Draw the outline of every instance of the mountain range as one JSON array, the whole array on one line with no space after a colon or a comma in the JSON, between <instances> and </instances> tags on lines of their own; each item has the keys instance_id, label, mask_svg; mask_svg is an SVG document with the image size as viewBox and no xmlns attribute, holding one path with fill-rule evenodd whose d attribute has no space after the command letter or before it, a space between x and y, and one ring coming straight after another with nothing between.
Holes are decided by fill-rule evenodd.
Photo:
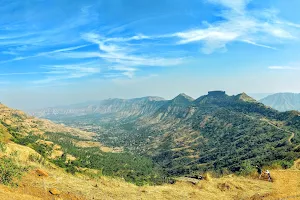
<instances>
[{"instance_id":1,"label":"mountain range","mask_svg":"<svg viewBox=\"0 0 300 200\"><path fill-rule=\"evenodd\" d=\"M187 197L208 199L215 195L216 199L220 196L230 199L234 197L249 199L260 198L270 192L277 197L286 183L281 181L282 174L295 182L298 180L298 171L271 171L278 185L271 190L269 185L261 180L225 175L233 173L248 176L256 172L255 164L271 168L298 168L299 162L295 162L300 156L300 113L296 111L280 112L254 100L245 93L231 96L222 91L213 91L196 99L184 94L180 94L172 100L167 100L157 97L147 97L127 100L113 99L48 109L36 112L37 115L49 118L57 124L47 120L29 116L21 111L11 109L0 103L0 173L1 183L0 198L19 199L27 199L37 197L41 199L52 199L58 197L69 199L101 199L111 198L116 199L133 199L142 194L145 199L165 198L170 195L176 199L182 199ZM140 187L132 186L124 181L131 182L137 185L157 185L178 182L173 185ZM289 183L288 190L296 195L299 187ZM18 189L8 189L1 184L11 185L18 184ZM204 178L199 186L199 181L189 177L199 177L199 172ZM211 179L209 174L226 177ZM105 176L119 177L119 179L106 178ZM259 190L263 195L254 194ZM19 176L23 176L22 181L18 181Z\"/></svg>"},{"instance_id":2,"label":"mountain range","mask_svg":"<svg viewBox=\"0 0 300 200\"><path fill-rule=\"evenodd\" d=\"M300 110L300 94L292 93L277 93L268 96L260 100L260 102L277 110L281 111Z\"/></svg>"},{"instance_id":3,"label":"mountain range","mask_svg":"<svg viewBox=\"0 0 300 200\"><path fill-rule=\"evenodd\" d=\"M172 100L167 100L157 97L148 97L127 100L117 99L112 99L85 104L81 104L44 110L33 113L37 116L48 118L57 122L85 130L92 131L97 134L96 139L107 146L120 146L127 151L150 157L170 175L178 175L189 174L196 171L201 172L212 170L219 173L238 172L256 164L265 165L278 165L284 167L290 167L294 160L300 157L300 136L299 132L300 126L299 112L280 112L256 101L245 93L229 96L223 91L212 91L205 95L195 99L184 94L180 94Z\"/></svg>"},{"instance_id":4,"label":"mountain range","mask_svg":"<svg viewBox=\"0 0 300 200\"><path fill-rule=\"evenodd\" d=\"M76 104L65 106L52 107L44 109L36 110L28 113L37 117L48 118L55 118L65 116L79 116L98 113L99 114L116 114L121 117L125 117L143 115L149 115L153 113L157 108L163 105L166 100L160 97L152 97L148 96L150 97L146 97L131 99L109 99L98 101L92 101L84 103Z\"/></svg>"}]
</instances>

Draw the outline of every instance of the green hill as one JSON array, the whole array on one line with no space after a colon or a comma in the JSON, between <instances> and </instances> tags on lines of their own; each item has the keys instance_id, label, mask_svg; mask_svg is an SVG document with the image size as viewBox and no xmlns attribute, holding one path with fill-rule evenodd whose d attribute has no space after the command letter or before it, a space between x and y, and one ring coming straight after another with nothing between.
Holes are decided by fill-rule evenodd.
<instances>
[{"instance_id":1,"label":"green hill","mask_svg":"<svg viewBox=\"0 0 300 200\"><path fill-rule=\"evenodd\" d=\"M208 171L213 171L220 174L225 174L231 172L245 173L252 170L254 165L279 166L286 168L290 167L295 159L300 158L300 120L298 112L280 112L256 101L244 93L234 96L228 96L224 91L213 91L195 100L182 93L170 101L159 101L154 106L151 102L151 112L139 112L136 106L134 112L138 114L117 120L112 116L90 116L84 115L78 118L59 120L59 122L66 123L80 128L92 130L97 133L97 139L107 146L121 146L127 151L151 157L155 163L162 167L167 174L177 176ZM130 113L130 107L118 108L121 113L123 108ZM82 123L82 127L77 124Z\"/></svg>"}]
</instances>

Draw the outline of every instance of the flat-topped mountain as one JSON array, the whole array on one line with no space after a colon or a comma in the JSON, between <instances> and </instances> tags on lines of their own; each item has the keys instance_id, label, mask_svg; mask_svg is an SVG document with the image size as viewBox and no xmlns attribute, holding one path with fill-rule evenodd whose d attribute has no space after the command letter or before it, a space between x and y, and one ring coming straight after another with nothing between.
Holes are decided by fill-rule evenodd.
<instances>
[{"instance_id":1,"label":"flat-topped mountain","mask_svg":"<svg viewBox=\"0 0 300 200\"><path fill-rule=\"evenodd\" d=\"M176 175L188 174L192 171L202 171L213 170L222 173L228 170L234 172L241 171L245 165L264 164L262 165L276 164L287 167L299 156L300 135L298 131L300 127L300 115L296 112L280 112L265 105L253 99L244 93L230 96L223 91L212 91L196 99L194 99L182 93L170 100L159 99L152 102L148 99L120 100L107 100L102 103L98 111L106 115L83 115L79 117L66 118L62 119L52 118L63 123L87 130L91 130L98 133L97 139L106 145L121 146L130 151L149 156L169 174Z\"/></svg>"},{"instance_id":2,"label":"flat-topped mountain","mask_svg":"<svg viewBox=\"0 0 300 200\"><path fill-rule=\"evenodd\" d=\"M300 110L300 94L292 93L276 93L278 94L273 94L266 97L260 100L260 102L277 110L281 111Z\"/></svg>"}]
</instances>

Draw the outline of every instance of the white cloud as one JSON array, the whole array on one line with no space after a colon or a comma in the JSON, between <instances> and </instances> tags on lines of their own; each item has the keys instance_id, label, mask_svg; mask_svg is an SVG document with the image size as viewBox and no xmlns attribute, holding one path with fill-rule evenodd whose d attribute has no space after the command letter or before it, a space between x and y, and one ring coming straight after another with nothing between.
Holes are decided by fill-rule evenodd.
<instances>
[{"instance_id":1,"label":"white cloud","mask_svg":"<svg viewBox=\"0 0 300 200\"><path fill-rule=\"evenodd\" d=\"M33 81L33 83L38 84L43 84L48 83L59 80L73 79L80 78L100 73L100 69L97 63L91 62L86 63L73 64L65 65L47 65L40 68L44 71L28 72L4 73L0 74L0 76L8 76L29 75L45 75L46 77L40 80Z\"/></svg>"},{"instance_id":2,"label":"white cloud","mask_svg":"<svg viewBox=\"0 0 300 200\"><path fill-rule=\"evenodd\" d=\"M47 70L46 72L42 72L43 74L47 74L47 76L43 79L35 81L32 83L38 84L42 84L49 83L54 81L70 79L75 79L84 77L89 76L100 73L100 69L97 63L91 62L86 63L73 64L65 65L51 65L43 66L42 68Z\"/></svg>"},{"instance_id":3,"label":"white cloud","mask_svg":"<svg viewBox=\"0 0 300 200\"><path fill-rule=\"evenodd\" d=\"M138 34L140 35L131 36L133 37L124 38L120 37L114 38L109 38L104 41L106 42L125 42L137 40L153 39L155 37L145 36L147 35Z\"/></svg>"},{"instance_id":4,"label":"white cloud","mask_svg":"<svg viewBox=\"0 0 300 200\"><path fill-rule=\"evenodd\" d=\"M139 69L124 66L120 66L119 65L115 66L112 66L111 69L121 71L129 71L133 72L138 70Z\"/></svg>"},{"instance_id":5,"label":"white cloud","mask_svg":"<svg viewBox=\"0 0 300 200\"><path fill-rule=\"evenodd\" d=\"M7 76L22 75L30 75L39 74L42 72L21 72L17 73L1 73L0 76Z\"/></svg>"},{"instance_id":6,"label":"white cloud","mask_svg":"<svg viewBox=\"0 0 300 200\"><path fill-rule=\"evenodd\" d=\"M226 48L227 43L236 42L244 42L253 45L271 49L277 49L271 45L275 45L283 40L290 40L296 38L294 34L296 31L293 29L299 25L278 19L274 10L247 10L247 6L250 1L246 0L209 0L209 2L221 5L226 8L220 15L223 19L217 22L210 24L207 21L202 24L207 26L203 28L196 28L192 30L184 31L173 34L173 36L179 38L178 44L184 44L198 42L202 44L202 51L205 53L211 53L219 49Z\"/></svg>"},{"instance_id":7,"label":"white cloud","mask_svg":"<svg viewBox=\"0 0 300 200\"><path fill-rule=\"evenodd\" d=\"M300 70L300 68L288 66L270 66L267 68L274 70Z\"/></svg>"},{"instance_id":8,"label":"white cloud","mask_svg":"<svg viewBox=\"0 0 300 200\"><path fill-rule=\"evenodd\" d=\"M113 76L121 76L131 78L135 76L136 71L140 70L141 67L159 67L174 66L183 63L184 58L167 58L159 57L151 55L137 53L140 49L135 49L127 43L133 40L142 41L142 40L152 38L151 36L138 35L126 38L106 38L98 34L94 33L86 33L81 35L85 41L98 45L98 51L82 51L58 52L52 56L59 59L71 58L76 59L95 58L99 58L104 61L105 64L112 67L107 67L105 71L103 76L108 77Z\"/></svg>"},{"instance_id":9,"label":"white cloud","mask_svg":"<svg viewBox=\"0 0 300 200\"><path fill-rule=\"evenodd\" d=\"M134 77L136 71L138 71L138 69L136 68L129 67L118 65L110 67L110 69L116 71L120 71L122 75L123 75L131 79L132 78Z\"/></svg>"},{"instance_id":10,"label":"white cloud","mask_svg":"<svg viewBox=\"0 0 300 200\"><path fill-rule=\"evenodd\" d=\"M278 50L276 48L266 45L259 44L249 40L243 40L243 42L257 46L271 49L276 50Z\"/></svg>"},{"instance_id":11,"label":"white cloud","mask_svg":"<svg viewBox=\"0 0 300 200\"><path fill-rule=\"evenodd\" d=\"M137 55L133 52L136 51L130 47L128 47L125 43L121 42L115 42L115 40L106 39L97 34L93 33L82 34L83 39L87 41L98 45L100 51L80 52L72 52L62 53L55 55L61 58L101 58L111 64L129 66L140 67L147 66L158 67L179 65L183 62L183 58L166 58L156 57L144 55ZM123 40L131 40L130 38ZM138 39L138 37L134 39ZM142 38L144 37L139 37Z\"/></svg>"},{"instance_id":12,"label":"white cloud","mask_svg":"<svg viewBox=\"0 0 300 200\"><path fill-rule=\"evenodd\" d=\"M290 27L300 28L300 24L298 24L286 21L282 20L277 20L276 23L283 25L292 26Z\"/></svg>"},{"instance_id":13,"label":"white cloud","mask_svg":"<svg viewBox=\"0 0 300 200\"><path fill-rule=\"evenodd\" d=\"M23 56L13 58L13 59L8 60L0 61L0 64L12 62L21 60L25 60L31 58L39 57L44 56L46 56L57 53L70 51L75 50L86 47L86 46L90 46L88 45L80 45L78 46L74 46L66 48L58 49L51 51L45 52L41 52L34 55L28 56L21 57Z\"/></svg>"}]
</instances>

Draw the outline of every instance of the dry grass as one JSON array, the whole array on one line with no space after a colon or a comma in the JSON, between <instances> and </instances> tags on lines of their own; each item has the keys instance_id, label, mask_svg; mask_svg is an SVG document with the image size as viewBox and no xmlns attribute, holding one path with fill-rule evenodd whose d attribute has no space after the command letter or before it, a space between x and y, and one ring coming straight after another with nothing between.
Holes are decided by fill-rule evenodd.
<instances>
[{"instance_id":1,"label":"dry grass","mask_svg":"<svg viewBox=\"0 0 300 200\"><path fill-rule=\"evenodd\" d=\"M155 199L159 200L172 199L178 200L185 199L230 200L251 200L268 199L272 200L300 195L300 170L295 169L287 170L272 170L271 174L274 179L273 183L261 180L231 175L220 178L213 178L208 175L206 179L194 184L183 179L172 185L168 184L161 186L147 186L139 187L119 179L115 179L107 177L102 177L98 179L92 179L86 176L79 174L75 176L68 174L63 170L59 168L55 168L50 165L46 166L35 162L28 161L29 154L37 154L30 148L12 143L7 144L7 154L18 151L17 158L19 163L33 166L32 170L23 177L18 188L8 188L0 185L0 200L13 199L40 199L51 200L55 197L49 193L49 188L55 188L61 191L60 199L75 199L79 200L90 199L120 200L127 199L140 199L149 200ZM38 168L44 170L50 175L47 177L39 177L34 169ZM297 197L288 199L300 199Z\"/></svg>"},{"instance_id":2,"label":"dry grass","mask_svg":"<svg viewBox=\"0 0 300 200\"><path fill-rule=\"evenodd\" d=\"M37 197L30 195L29 195L22 193L17 193L15 189L7 187L7 186L0 185L0 199L3 200L42 200L42 198Z\"/></svg>"},{"instance_id":3,"label":"dry grass","mask_svg":"<svg viewBox=\"0 0 300 200\"><path fill-rule=\"evenodd\" d=\"M90 132L82 131L78 129L67 127L63 125L56 124L48 120L40 119L26 115L24 112L12 109L9 108L2 104L0 104L0 119L4 124L13 128L18 128L20 133L24 135L28 135L28 133L32 133L37 135L41 135L48 131L49 132L61 132L68 133L72 135L78 136L85 139L92 139L92 137L96 134Z\"/></svg>"},{"instance_id":4,"label":"dry grass","mask_svg":"<svg viewBox=\"0 0 300 200\"><path fill-rule=\"evenodd\" d=\"M30 194L30 188L40 187L40 189L45 188L44 199L45 199L51 199L51 194L48 198L48 188L56 188L62 191L62 196L71 194L80 199L103 199L107 200L112 199L156 199L160 200L165 199L222 199L226 200L233 199L246 199L258 193L263 194L271 192L271 183L264 182L260 187L258 186L261 181L251 180L241 177L226 177L219 179L215 179L211 181L200 181L197 186L185 181L178 181L175 185L149 186L139 187L125 182L121 180L103 177L98 180L94 180L83 176L72 176L60 170L49 170L48 168L49 177L45 178L40 178L35 175L34 171L24 177L22 183L24 188L27 188L27 194ZM220 185L227 185L226 190L220 188Z\"/></svg>"},{"instance_id":5,"label":"dry grass","mask_svg":"<svg viewBox=\"0 0 300 200\"><path fill-rule=\"evenodd\" d=\"M113 148L105 146L99 142L91 141L79 141L75 143L76 146L85 148L90 147L98 147L101 151L105 152L109 152L118 153L123 152L123 148L119 147L115 147Z\"/></svg>"},{"instance_id":6,"label":"dry grass","mask_svg":"<svg viewBox=\"0 0 300 200\"><path fill-rule=\"evenodd\" d=\"M17 161L25 165L29 162L29 156L31 155L40 156L37 152L30 148L25 146L19 145L15 143L11 142L10 142L6 144L6 148L7 147L4 153L2 153L2 155L11 156L11 155L15 155Z\"/></svg>"}]
</instances>

